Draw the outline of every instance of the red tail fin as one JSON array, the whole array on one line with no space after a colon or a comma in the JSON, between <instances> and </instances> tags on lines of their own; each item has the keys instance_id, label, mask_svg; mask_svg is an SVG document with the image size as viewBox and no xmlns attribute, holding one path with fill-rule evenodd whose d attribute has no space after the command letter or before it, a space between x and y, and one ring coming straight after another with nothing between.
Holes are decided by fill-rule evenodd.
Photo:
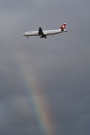
<instances>
[{"instance_id":1,"label":"red tail fin","mask_svg":"<svg viewBox=\"0 0 90 135\"><path fill-rule=\"evenodd\" d=\"M65 23L60 27L61 31L63 31L66 27L66 23Z\"/></svg>"}]
</instances>

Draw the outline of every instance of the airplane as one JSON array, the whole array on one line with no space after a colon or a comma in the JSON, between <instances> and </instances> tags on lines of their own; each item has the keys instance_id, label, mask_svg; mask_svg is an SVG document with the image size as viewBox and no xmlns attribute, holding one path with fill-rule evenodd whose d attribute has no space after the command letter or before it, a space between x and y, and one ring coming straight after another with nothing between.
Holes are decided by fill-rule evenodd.
<instances>
[{"instance_id":1,"label":"airplane","mask_svg":"<svg viewBox=\"0 0 90 135\"><path fill-rule=\"evenodd\" d=\"M24 34L22 35L27 37L27 40L29 36L40 36L40 38L45 38L46 40L47 36L52 35L59 34L60 33L67 32L66 28L65 30L66 26L66 23L63 23L59 29L55 30L42 30L42 28L40 26L38 31L29 31L24 33Z\"/></svg>"}]
</instances>

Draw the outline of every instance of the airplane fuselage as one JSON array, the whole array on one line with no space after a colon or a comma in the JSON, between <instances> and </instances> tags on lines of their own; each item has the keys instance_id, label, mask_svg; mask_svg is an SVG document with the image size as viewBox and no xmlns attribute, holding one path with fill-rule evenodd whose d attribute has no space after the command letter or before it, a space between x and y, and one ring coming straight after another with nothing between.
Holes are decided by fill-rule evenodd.
<instances>
[{"instance_id":1,"label":"airplane fuselage","mask_svg":"<svg viewBox=\"0 0 90 135\"><path fill-rule=\"evenodd\" d=\"M62 33L63 32L59 29L57 30L43 30L43 33L46 35L50 35ZM25 36L39 36L40 34L38 34L38 31L30 31L26 32L22 35ZM41 34L41 35L42 35L43 34Z\"/></svg>"}]
</instances>

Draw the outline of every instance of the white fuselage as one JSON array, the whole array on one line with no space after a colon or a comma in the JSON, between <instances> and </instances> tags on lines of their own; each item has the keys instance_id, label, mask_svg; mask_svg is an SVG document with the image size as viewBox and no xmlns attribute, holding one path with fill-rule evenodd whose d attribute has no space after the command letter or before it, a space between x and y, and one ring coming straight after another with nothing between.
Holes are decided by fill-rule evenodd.
<instances>
[{"instance_id":1,"label":"white fuselage","mask_svg":"<svg viewBox=\"0 0 90 135\"><path fill-rule=\"evenodd\" d=\"M43 33L47 36L48 35L52 35L62 33L61 29L57 29L59 30L43 30ZM38 31L29 31L27 32L26 32L22 35L25 36L40 36L38 33Z\"/></svg>"}]
</instances>

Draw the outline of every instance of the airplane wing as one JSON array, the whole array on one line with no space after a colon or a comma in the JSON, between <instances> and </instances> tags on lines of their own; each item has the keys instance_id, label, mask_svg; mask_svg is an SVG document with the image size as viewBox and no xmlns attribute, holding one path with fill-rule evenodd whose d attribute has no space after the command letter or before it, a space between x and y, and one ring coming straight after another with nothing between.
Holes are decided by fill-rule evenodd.
<instances>
[{"instance_id":1,"label":"airplane wing","mask_svg":"<svg viewBox=\"0 0 90 135\"><path fill-rule=\"evenodd\" d=\"M39 26L38 35L43 35L44 34L42 28L40 27Z\"/></svg>"},{"instance_id":2,"label":"airplane wing","mask_svg":"<svg viewBox=\"0 0 90 135\"><path fill-rule=\"evenodd\" d=\"M40 38L46 38L46 33L45 35L41 27L39 27L38 34L39 36L40 34Z\"/></svg>"}]
</instances>

